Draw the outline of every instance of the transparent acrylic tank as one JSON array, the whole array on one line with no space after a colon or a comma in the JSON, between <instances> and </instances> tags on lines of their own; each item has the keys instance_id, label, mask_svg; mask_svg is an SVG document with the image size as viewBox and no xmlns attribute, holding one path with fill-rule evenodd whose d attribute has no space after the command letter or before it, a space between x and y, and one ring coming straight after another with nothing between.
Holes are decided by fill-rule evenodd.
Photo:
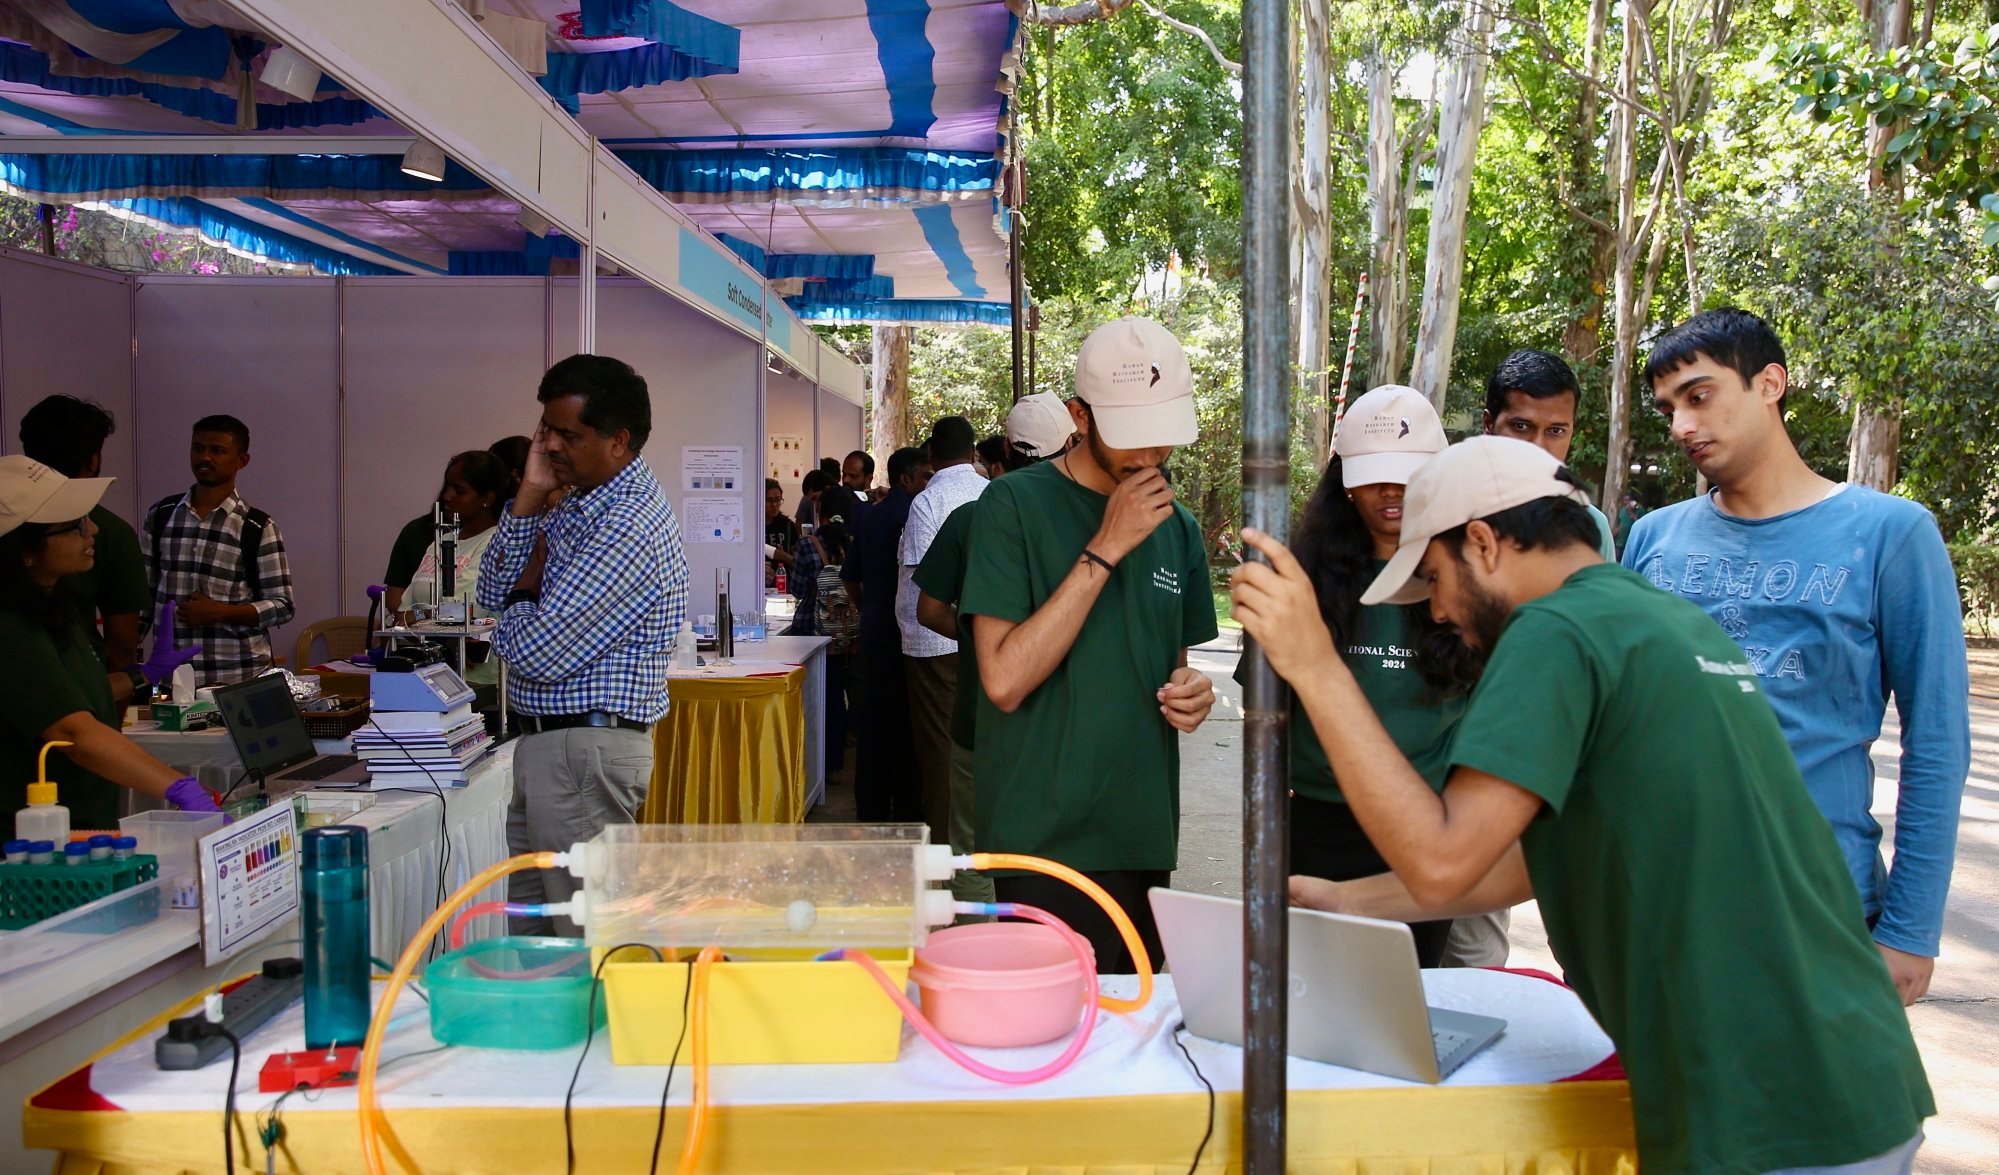
<instances>
[{"instance_id":1,"label":"transparent acrylic tank","mask_svg":"<svg viewBox=\"0 0 1999 1175\"><path fill-rule=\"evenodd\" d=\"M922 945L940 906L950 896L932 885L950 877L947 846L929 846L924 824L900 825L619 825L606 828L585 850L586 939L597 948L632 943L687 949L711 945L732 948L914 947Z\"/></svg>"}]
</instances>

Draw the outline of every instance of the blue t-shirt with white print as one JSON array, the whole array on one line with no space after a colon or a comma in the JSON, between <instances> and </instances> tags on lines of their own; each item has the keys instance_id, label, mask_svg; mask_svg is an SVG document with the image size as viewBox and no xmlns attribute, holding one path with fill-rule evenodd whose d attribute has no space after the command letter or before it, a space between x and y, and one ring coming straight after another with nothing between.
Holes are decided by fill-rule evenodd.
<instances>
[{"instance_id":1,"label":"blue t-shirt with white print","mask_svg":"<svg viewBox=\"0 0 1999 1175\"><path fill-rule=\"evenodd\" d=\"M1775 711L1812 797L1830 822L1881 944L1914 954L1936 956L1955 849L1959 807L1969 763L1968 670L1954 570L1934 519L1922 505L1848 484L1812 506L1765 519L1741 519L1722 513L1708 496L1676 504L1640 518L1626 546L1624 566L1700 605L1742 647ZM1893 871L1883 868L1880 827L1870 814L1875 772L1869 756L1892 692L1901 722L1901 753Z\"/></svg>"}]
</instances>

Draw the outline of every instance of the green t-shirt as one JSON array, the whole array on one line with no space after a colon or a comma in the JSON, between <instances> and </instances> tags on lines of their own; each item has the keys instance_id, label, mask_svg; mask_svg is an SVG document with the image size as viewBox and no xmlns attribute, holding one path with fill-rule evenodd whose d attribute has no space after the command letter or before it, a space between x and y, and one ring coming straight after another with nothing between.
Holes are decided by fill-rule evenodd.
<instances>
[{"instance_id":1,"label":"green t-shirt","mask_svg":"<svg viewBox=\"0 0 1999 1175\"><path fill-rule=\"evenodd\" d=\"M1433 789L1442 790L1447 775L1452 734L1466 706L1463 696L1433 701L1415 661L1416 626L1407 606L1381 605L1359 608L1356 637L1342 652L1343 660L1395 744ZM1297 795L1323 802L1344 802L1344 796L1308 715L1293 697L1291 715L1289 751L1289 786ZM1369 581L1387 565L1385 560L1373 561ZM1239 664L1234 678L1242 683L1247 670Z\"/></svg>"},{"instance_id":2,"label":"green t-shirt","mask_svg":"<svg viewBox=\"0 0 1999 1175\"><path fill-rule=\"evenodd\" d=\"M140 614L150 602L150 591L142 552L135 528L100 504L88 513L98 532L94 540L95 560L92 569L66 578L65 587L81 609L107 616ZM86 615L83 628L93 653L102 665L106 647L92 615Z\"/></svg>"},{"instance_id":3,"label":"green t-shirt","mask_svg":"<svg viewBox=\"0 0 1999 1175\"><path fill-rule=\"evenodd\" d=\"M37 778L37 758L43 743L42 732L65 716L80 711L88 712L116 731L121 724L105 668L91 649L80 622L74 626L70 640L61 649L41 624L12 609L0 609L0 647L9 651L8 671L0 676L0 819L7 821L7 839L12 839L12 814L26 804L26 786ZM58 783L58 801L70 809L72 829L116 829L120 804L117 786L74 764L60 748L48 756L49 778Z\"/></svg>"},{"instance_id":4,"label":"green t-shirt","mask_svg":"<svg viewBox=\"0 0 1999 1175\"><path fill-rule=\"evenodd\" d=\"M1774 714L1737 645L1698 608L1615 565L1592 565L1512 615L1459 726L1450 760L1521 786L1546 802L1520 839L1552 949L1586 1005L1616 1044L1630 1083L1640 1160L1646 1174L1748 1175L1779 1169L1844 1165L1880 1154L1911 1139L1935 1107L1905 1014L1865 925L1858 896L1826 822L1810 799Z\"/></svg>"},{"instance_id":5,"label":"green t-shirt","mask_svg":"<svg viewBox=\"0 0 1999 1175\"><path fill-rule=\"evenodd\" d=\"M394 541L383 580L384 585L408 589L435 537L432 515L426 514L405 524Z\"/></svg>"},{"instance_id":6,"label":"green t-shirt","mask_svg":"<svg viewBox=\"0 0 1999 1175\"><path fill-rule=\"evenodd\" d=\"M1597 525L1598 535L1598 551L1606 562L1614 563L1618 562L1615 541L1610 520L1602 511L1593 505L1587 505L1587 509Z\"/></svg>"},{"instance_id":7,"label":"green t-shirt","mask_svg":"<svg viewBox=\"0 0 1999 1175\"><path fill-rule=\"evenodd\" d=\"M962 594L969 550L968 544L977 504L977 498L960 506L946 518L912 577L921 592L948 604L957 604ZM983 692L978 673L976 649L968 626L961 620L957 681L951 725L952 742L970 750L975 744L977 706Z\"/></svg>"},{"instance_id":8,"label":"green t-shirt","mask_svg":"<svg viewBox=\"0 0 1999 1175\"><path fill-rule=\"evenodd\" d=\"M1213 639L1217 633L1203 539L1192 515L1180 506L1113 570L1061 665L1009 715L981 697L977 715L976 842L984 851L1034 853L1083 870L1171 870L1177 863L1179 767L1177 735L1161 714L1155 692L1166 684L1184 648ZM984 493L973 522L961 613L1022 622L1043 606L1072 569L1102 522L1108 498L1071 481L1052 461L997 478Z\"/></svg>"}]
</instances>

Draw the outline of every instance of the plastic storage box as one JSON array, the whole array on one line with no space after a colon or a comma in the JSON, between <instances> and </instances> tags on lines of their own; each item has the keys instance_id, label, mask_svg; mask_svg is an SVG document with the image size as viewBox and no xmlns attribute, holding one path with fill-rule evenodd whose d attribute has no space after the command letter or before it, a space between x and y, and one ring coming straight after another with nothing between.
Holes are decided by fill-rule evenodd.
<instances>
[{"instance_id":1,"label":"plastic storage box","mask_svg":"<svg viewBox=\"0 0 1999 1175\"><path fill-rule=\"evenodd\" d=\"M158 877L157 859L148 855L137 855L126 860L97 862L80 865L0 865L0 930L18 930L64 913Z\"/></svg>"},{"instance_id":2,"label":"plastic storage box","mask_svg":"<svg viewBox=\"0 0 1999 1175\"><path fill-rule=\"evenodd\" d=\"M173 810L151 810L122 818L119 822L120 833L137 839L139 852L157 857L162 874L192 872L196 867L196 846L201 838L223 827L224 819L221 813L186 812Z\"/></svg>"},{"instance_id":3,"label":"plastic storage box","mask_svg":"<svg viewBox=\"0 0 1999 1175\"><path fill-rule=\"evenodd\" d=\"M478 941L438 958L425 972L432 1034L442 1044L517 1050L554 1050L582 1043L586 1035L592 976L591 952L581 941L572 939L509 936ZM596 1021L600 1027L607 1016L607 1003L601 996L596 1002Z\"/></svg>"}]
</instances>

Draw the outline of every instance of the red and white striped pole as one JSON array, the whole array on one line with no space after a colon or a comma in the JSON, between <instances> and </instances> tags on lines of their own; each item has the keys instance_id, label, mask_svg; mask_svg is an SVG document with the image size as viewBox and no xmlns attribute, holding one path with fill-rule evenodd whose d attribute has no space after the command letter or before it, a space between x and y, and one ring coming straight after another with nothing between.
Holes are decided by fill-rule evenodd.
<instances>
[{"instance_id":1,"label":"red and white striped pole","mask_svg":"<svg viewBox=\"0 0 1999 1175\"><path fill-rule=\"evenodd\" d=\"M1360 277L1350 325L1349 340L1335 406L1331 440L1336 441L1339 426L1344 414L1357 345L1363 309L1368 292L1369 278L1365 272Z\"/></svg>"}]
</instances>

